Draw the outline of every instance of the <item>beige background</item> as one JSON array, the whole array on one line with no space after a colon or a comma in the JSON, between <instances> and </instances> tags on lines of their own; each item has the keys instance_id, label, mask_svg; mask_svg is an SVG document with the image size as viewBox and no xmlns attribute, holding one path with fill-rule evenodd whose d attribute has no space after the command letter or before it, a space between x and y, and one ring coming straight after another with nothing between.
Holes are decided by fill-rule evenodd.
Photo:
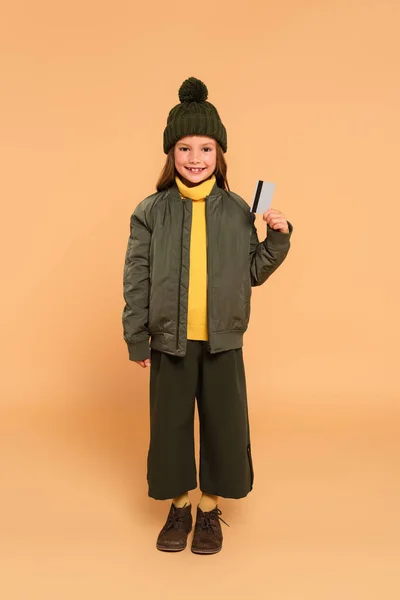
<instances>
[{"instance_id":1,"label":"beige background","mask_svg":"<svg viewBox=\"0 0 400 600\"><path fill-rule=\"evenodd\" d=\"M399 45L400 5L396 0L365 1L207 3L61 2L11 2L1 10L1 151L2 363L0 413L1 452L0 529L0 588L5 599L135 598L218 597L284 600L398 598L399 594L399 327L400 276L398 243L400 122ZM163 163L162 132L182 81L191 75L203 79L228 131L228 177L231 188L250 203L257 178L276 182L274 204L293 224L292 248L283 266L260 288L253 290L251 322L244 344L256 481L253 492L243 500L220 499L225 540L222 553L205 559L187 551L174 555L157 552L154 544L170 504L147 498L145 471L148 437L148 372L129 361L122 337L122 273L131 213L138 202L152 192ZM257 216L260 240L265 237L265 223Z\"/></svg>"}]
</instances>

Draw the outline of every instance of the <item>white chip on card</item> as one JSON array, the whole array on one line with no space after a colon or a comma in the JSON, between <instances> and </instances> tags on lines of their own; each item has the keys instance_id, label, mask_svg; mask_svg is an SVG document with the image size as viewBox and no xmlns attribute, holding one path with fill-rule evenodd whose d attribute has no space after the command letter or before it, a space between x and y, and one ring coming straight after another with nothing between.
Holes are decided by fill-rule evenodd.
<instances>
[{"instance_id":1,"label":"white chip on card","mask_svg":"<svg viewBox=\"0 0 400 600\"><path fill-rule=\"evenodd\" d=\"M252 212L259 213L264 213L271 205L275 184L270 182L259 180L256 186L256 188L253 201Z\"/></svg>"}]
</instances>

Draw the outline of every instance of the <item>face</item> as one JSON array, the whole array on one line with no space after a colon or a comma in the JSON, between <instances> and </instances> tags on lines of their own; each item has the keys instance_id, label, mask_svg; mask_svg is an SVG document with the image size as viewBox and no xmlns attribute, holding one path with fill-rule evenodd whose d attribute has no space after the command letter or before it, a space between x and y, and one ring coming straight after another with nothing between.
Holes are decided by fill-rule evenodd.
<instances>
[{"instance_id":1,"label":"face","mask_svg":"<svg viewBox=\"0 0 400 600\"><path fill-rule=\"evenodd\" d=\"M191 187L200 183L212 175L216 167L216 141L212 137L195 135L193 136L186 136L182 138L175 144L174 153L175 166L183 181L187 186Z\"/></svg>"}]
</instances>

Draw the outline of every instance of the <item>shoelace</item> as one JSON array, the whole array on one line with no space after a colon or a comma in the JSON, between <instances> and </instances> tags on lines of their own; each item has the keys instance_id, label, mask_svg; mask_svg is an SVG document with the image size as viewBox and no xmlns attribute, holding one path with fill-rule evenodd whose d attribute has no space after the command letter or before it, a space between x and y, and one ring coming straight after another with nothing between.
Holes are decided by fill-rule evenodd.
<instances>
[{"instance_id":1,"label":"shoelace","mask_svg":"<svg viewBox=\"0 0 400 600\"><path fill-rule=\"evenodd\" d=\"M224 523L229 526L220 516L223 512L218 508L216 508L211 511L204 513L200 517L200 529L209 529L213 531L216 525L217 519L218 519Z\"/></svg>"},{"instance_id":2,"label":"shoelace","mask_svg":"<svg viewBox=\"0 0 400 600\"><path fill-rule=\"evenodd\" d=\"M178 529L180 524L184 522L184 517L182 512L182 508L185 508L187 503L185 503L183 507L180 509L176 507L173 504L173 508L172 512L169 516L166 523L164 528L164 532L173 527L177 529Z\"/></svg>"}]
</instances>

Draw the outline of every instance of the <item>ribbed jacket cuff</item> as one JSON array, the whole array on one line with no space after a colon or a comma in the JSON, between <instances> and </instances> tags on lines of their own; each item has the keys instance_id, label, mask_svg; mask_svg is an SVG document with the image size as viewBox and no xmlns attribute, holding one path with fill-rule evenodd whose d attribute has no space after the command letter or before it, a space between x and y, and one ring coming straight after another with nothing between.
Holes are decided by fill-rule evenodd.
<instances>
[{"instance_id":1,"label":"ribbed jacket cuff","mask_svg":"<svg viewBox=\"0 0 400 600\"><path fill-rule=\"evenodd\" d=\"M129 356L129 360L134 361L139 361L144 360L150 357L150 348L148 339L143 341L135 343L127 343L128 350Z\"/></svg>"},{"instance_id":2,"label":"ribbed jacket cuff","mask_svg":"<svg viewBox=\"0 0 400 600\"><path fill-rule=\"evenodd\" d=\"M288 221L287 221L289 229L289 233L284 233L280 231L270 228L267 223L267 236L265 242L268 246L272 248L285 250L288 246L293 229L293 225Z\"/></svg>"}]
</instances>

